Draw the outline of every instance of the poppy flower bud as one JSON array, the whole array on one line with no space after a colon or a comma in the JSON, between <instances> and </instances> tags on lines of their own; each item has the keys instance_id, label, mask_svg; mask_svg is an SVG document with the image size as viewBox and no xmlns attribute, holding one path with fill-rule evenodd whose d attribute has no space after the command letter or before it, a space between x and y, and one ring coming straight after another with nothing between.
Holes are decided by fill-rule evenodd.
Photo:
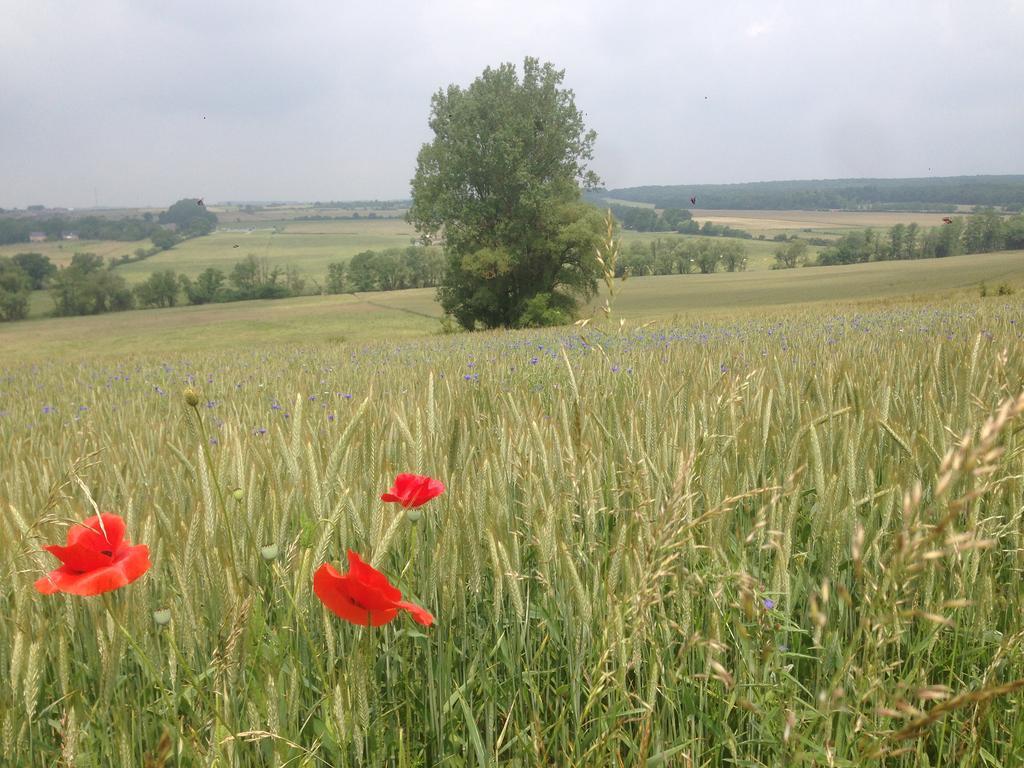
<instances>
[{"instance_id":1,"label":"poppy flower bud","mask_svg":"<svg viewBox=\"0 0 1024 768\"><path fill-rule=\"evenodd\" d=\"M190 407L196 407L199 403L199 395L193 388L189 387L184 390L183 395L186 404Z\"/></svg>"},{"instance_id":2,"label":"poppy flower bud","mask_svg":"<svg viewBox=\"0 0 1024 768\"><path fill-rule=\"evenodd\" d=\"M272 561L278 557L279 553L279 548L274 544L261 547L261 556L266 561Z\"/></svg>"},{"instance_id":3,"label":"poppy flower bud","mask_svg":"<svg viewBox=\"0 0 1024 768\"><path fill-rule=\"evenodd\" d=\"M171 611L168 609L160 609L153 612L153 619L158 626L164 626L168 624L172 617Z\"/></svg>"},{"instance_id":4,"label":"poppy flower bud","mask_svg":"<svg viewBox=\"0 0 1024 768\"><path fill-rule=\"evenodd\" d=\"M407 520L411 523L415 524L421 519L422 515L422 510L415 508L409 508L405 511Z\"/></svg>"},{"instance_id":5,"label":"poppy flower bud","mask_svg":"<svg viewBox=\"0 0 1024 768\"><path fill-rule=\"evenodd\" d=\"M232 493L233 498L237 501L242 501L244 495L241 488L235 488Z\"/></svg>"}]
</instances>

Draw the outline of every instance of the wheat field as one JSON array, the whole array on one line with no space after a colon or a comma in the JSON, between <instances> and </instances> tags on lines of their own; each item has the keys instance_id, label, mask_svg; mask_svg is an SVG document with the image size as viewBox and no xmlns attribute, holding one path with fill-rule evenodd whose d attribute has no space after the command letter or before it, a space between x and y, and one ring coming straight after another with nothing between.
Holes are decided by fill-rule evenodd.
<instances>
[{"instance_id":1,"label":"wheat field","mask_svg":"<svg viewBox=\"0 0 1024 768\"><path fill-rule=\"evenodd\" d=\"M1022 582L1022 303L1003 299L832 313L793 310L761 319L466 335L328 346L253 346L161 356L154 353L76 362L21 359L0 369L0 567L0 763L13 766L854 766L1020 765L1024 760ZM58 563L41 549L98 509L124 516L130 541L148 544L153 567L136 582L103 596L40 595L31 584ZM341 568L351 547L437 618L430 628L404 617L372 630L341 622L312 595L311 574L325 561ZM417 521L378 499L400 471L432 475L448 486ZM182 397L187 386L201 395L194 409Z\"/></svg>"}]
</instances>

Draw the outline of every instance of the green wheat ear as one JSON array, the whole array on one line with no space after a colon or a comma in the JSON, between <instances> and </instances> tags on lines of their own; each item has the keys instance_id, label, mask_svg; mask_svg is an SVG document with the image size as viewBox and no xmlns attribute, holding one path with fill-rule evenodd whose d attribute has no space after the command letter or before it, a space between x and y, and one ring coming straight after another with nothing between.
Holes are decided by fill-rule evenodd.
<instances>
[{"instance_id":1,"label":"green wheat ear","mask_svg":"<svg viewBox=\"0 0 1024 768\"><path fill-rule=\"evenodd\" d=\"M615 286L616 271L620 248L619 242L615 235L615 219L610 208L606 210L605 220L605 233L603 241L596 249L595 259L601 269L602 277L607 289L608 294L602 309L607 319L611 319L614 301L619 289ZM625 281L627 275L623 274L621 281Z\"/></svg>"}]
</instances>

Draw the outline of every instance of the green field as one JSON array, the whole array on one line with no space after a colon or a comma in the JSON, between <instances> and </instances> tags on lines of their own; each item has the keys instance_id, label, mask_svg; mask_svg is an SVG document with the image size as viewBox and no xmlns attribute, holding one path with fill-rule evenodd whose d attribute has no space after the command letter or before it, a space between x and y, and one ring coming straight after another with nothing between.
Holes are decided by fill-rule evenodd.
<instances>
[{"instance_id":1,"label":"green field","mask_svg":"<svg viewBox=\"0 0 1024 768\"><path fill-rule=\"evenodd\" d=\"M56 355L65 356L134 354L156 349L174 353L266 343L315 344L374 339L383 336L406 337L439 333L440 309L433 288L368 293L355 296L313 296L273 301L245 302L129 312L86 317L38 319L0 325L0 347L10 356ZM629 279L621 285L614 311L623 317L637 320L745 316L771 308L778 310L850 304L877 304L897 300L961 299L976 296L982 281L994 289L1001 283L1024 289L1024 252L1012 251L930 260L870 263L846 266L753 272L657 276ZM32 296L36 315L52 305L47 294L38 292ZM583 314L592 317L604 300L600 295Z\"/></svg>"},{"instance_id":2,"label":"green field","mask_svg":"<svg viewBox=\"0 0 1024 768\"><path fill-rule=\"evenodd\" d=\"M107 260L119 257L123 254L131 254L135 249L153 245L148 240L134 242L82 240L78 241L50 241L38 243L23 243L0 245L0 256L11 257L20 253L39 253L48 257L55 266L67 266L76 252L87 252L102 256Z\"/></svg>"},{"instance_id":3,"label":"green field","mask_svg":"<svg viewBox=\"0 0 1024 768\"><path fill-rule=\"evenodd\" d=\"M131 283L141 282L156 270L169 269L194 277L210 266L229 273L233 264L252 254L260 258L266 258L273 266L294 266L305 276L320 281L324 280L329 262L346 260L360 251L408 246L416 234L411 226L400 220L361 221L268 222L251 231L233 231L222 228L210 235L189 240L146 260L118 267L116 271Z\"/></svg>"}]
</instances>

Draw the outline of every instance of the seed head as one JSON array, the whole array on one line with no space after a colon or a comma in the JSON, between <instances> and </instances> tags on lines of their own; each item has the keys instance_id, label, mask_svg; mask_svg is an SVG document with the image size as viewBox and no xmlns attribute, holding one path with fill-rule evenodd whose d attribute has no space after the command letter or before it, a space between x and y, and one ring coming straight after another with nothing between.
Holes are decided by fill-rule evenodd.
<instances>
[{"instance_id":1,"label":"seed head","mask_svg":"<svg viewBox=\"0 0 1024 768\"><path fill-rule=\"evenodd\" d=\"M199 395L192 387L188 387L183 392L183 396L186 404L190 407L196 407L199 403Z\"/></svg>"}]
</instances>

